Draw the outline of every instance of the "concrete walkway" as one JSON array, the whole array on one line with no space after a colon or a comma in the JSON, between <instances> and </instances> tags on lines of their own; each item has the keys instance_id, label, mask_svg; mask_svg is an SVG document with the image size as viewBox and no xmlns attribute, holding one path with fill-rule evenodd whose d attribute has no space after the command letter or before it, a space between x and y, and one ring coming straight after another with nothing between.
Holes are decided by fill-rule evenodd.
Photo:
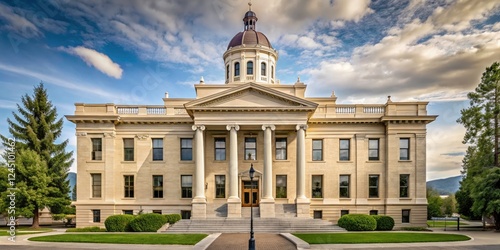
<instances>
[{"instance_id":1,"label":"concrete walkway","mask_svg":"<svg viewBox=\"0 0 500 250\"><path fill-rule=\"evenodd\" d=\"M246 234L221 234L206 250L224 250L228 249L235 250L244 250L248 249L248 244L250 236L247 232ZM255 234L254 236L256 244L256 249L261 250L293 250L297 249L294 244L278 234Z\"/></svg>"}]
</instances>

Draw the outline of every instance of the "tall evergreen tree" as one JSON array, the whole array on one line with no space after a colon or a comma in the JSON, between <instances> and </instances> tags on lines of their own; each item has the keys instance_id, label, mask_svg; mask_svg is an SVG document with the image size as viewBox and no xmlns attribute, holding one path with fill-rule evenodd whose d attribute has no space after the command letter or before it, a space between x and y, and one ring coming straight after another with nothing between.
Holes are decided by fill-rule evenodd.
<instances>
[{"instance_id":1,"label":"tall evergreen tree","mask_svg":"<svg viewBox=\"0 0 500 250\"><path fill-rule=\"evenodd\" d=\"M474 91L469 93L470 107L461 110L461 117L456 121L464 125L466 132L462 143L470 145L464 158L463 163L463 171L464 179L462 180L460 189L457 195L459 202L466 203L472 201L473 205L468 207L477 215L491 216L493 210L485 209L482 204L496 204L495 197L485 197L481 195L480 190L474 187L487 181L485 173L489 171L492 167L500 167L499 155L500 117L500 64L496 61L482 74L481 81ZM468 204L459 204L460 211L467 208ZM500 189L500 186L491 188ZM469 197L464 197L464 195L469 195Z\"/></svg>"},{"instance_id":2,"label":"tall evergreen tree","mask_svg":"<svg viewBox=\"0 0 500 250\"><path fill-rule=\"evenodd\" d=\"M63 123L63 119L58 117L56 107L54 107L48 97L47 91L44 87L43 82L34 88L33 96L25 95L21 98L22 105L17 104L17 112L13 112L13 121L8 117L9 132L16 141L16 155L23 150L31 150L35 153L40 156L41 161L46 162L49 177L51 181L48 183L49 191L45 196L50 199L43 205L48 207L53 213L59 213L62 208L70 204L69 189L70 191L69 183L66 179L69 168L73 161L72 156L72 152L66 152L67 140L57 144L56 140L61 136ZM5 146L8 141L8 136L0 135Z\"/></svg>"}]
</instances>

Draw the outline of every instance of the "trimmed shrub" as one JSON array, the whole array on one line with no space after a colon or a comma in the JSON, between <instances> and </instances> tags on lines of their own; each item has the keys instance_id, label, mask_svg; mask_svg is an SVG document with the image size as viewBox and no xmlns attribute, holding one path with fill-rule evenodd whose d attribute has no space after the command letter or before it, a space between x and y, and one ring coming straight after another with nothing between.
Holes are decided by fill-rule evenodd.
<instances>
[{"instance_id":1,"label":"trimmed shrub","mask_svg":"<svg viewBox=\"0 0 500 250\"><path fill-rule=\"evenodd\" d=\"M165 215L164 215L167 220L167 224L168 223L171 225L175 224L177 221L181 220L181 215L179 214L167 214Z\"/></svg>"},{"instance_id":2,"label":"trimmed shrub","mask_svg":"<svg viewBox=\"0 0 500 250\"><path fill-rule=\"evenodd\" d=\"M392 217L383 215L372 215L372 217L376 220L377 224L376 229L378 231L390 231L393 229L394 225L394 220Z\"/></svg>"},{"instance_id":3,"label":"trimmed shrub","mask_svg":"<svg viewBox=\"0 0 500 250\"><path fill-rule=\"evenodd\" d=\"M165 224L167 223L167 219L162 215L160 214L151 213L147 214L142 214L138 216L135 217L129 224L129 225L134 232L155 232L159 229Z\"/></svg>"},{"instance_id":4,"label":"trimmed shrub","mask_svg":"<svg viewBox=\"0 0 500 250\"><path fill-rule=\"evenodd\" d=\"M75 228L67 229L66 232L106 232L106 229L95 226L93 227Z\"/></svg>"},{"instance_id":5,"label":"trimmed shrub","mask_svg":"<svg viewBox=\"0 0 500 250\"><path fill-rule=\"evenodd\" d=\"M132 215L122 214L124 215L114 215L110 216L106 219L104 223L107 231L110 232L122 232L131 231L129 224L135 217Z\"/></svg>"},{"instance_id":6,"label":"trimmed shrub","mask_svg":"<svg viewBox=\"0 0 500 250\"><path fill-rule=\"evenodd\" d=\"M377 222L376 221L372 216L364 214L349 214L342 216L338 221L338 225L348 231L371 231L375 230L377 226Z\"/></svg>"}]
</instances>

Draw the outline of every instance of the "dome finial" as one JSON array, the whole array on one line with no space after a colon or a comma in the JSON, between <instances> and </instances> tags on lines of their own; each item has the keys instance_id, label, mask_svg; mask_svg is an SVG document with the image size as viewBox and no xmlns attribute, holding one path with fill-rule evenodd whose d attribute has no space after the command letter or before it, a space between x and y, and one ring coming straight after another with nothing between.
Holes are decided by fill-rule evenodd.
<instances>
[{"instance_id":1,"label":"dome finial","mask_svg":"<svg viewBox=\"0 0 500 250\"><path fill-rule=\"evenodd\" d=\"M258 19L255 13L251 9L251 7L252 5L251 0L249 2L248 1L249 9L245 14L243 21L244 21L244 29L245 31L250 30L255 30L255 26Z\"/></svg>"},{"instance_id":2,"label":"dome finial","mask_svg":"<svg viewBox=\"0 0 500 250\"><path fill-rule=\"evenodd\" d=\"M249 7L249 11L251 11L251 7L252 5L251 0L248 2Z\"/></svg>"}]
</instances>

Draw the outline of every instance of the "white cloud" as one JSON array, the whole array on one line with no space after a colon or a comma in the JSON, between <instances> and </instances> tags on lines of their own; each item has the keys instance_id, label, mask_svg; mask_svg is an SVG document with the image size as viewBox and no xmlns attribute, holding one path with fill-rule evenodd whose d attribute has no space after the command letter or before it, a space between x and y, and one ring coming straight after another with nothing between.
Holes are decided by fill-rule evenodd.
<instances>
[{"instance_id":1,"label":"white cloud","mask_svg":"<svg viewBox=\"0 0 500 250\"><path fill-rule=\"evenodd\" d=\"M335 18L339 20L354 21L356 22L366 15L373 12L369 7L371 0L335 0L333 3L333 13L335 14Z\"/></svg>"},{"instance_id":2,"label":"white cloud","mask_svg":"<svg viewBox=\"0 0 500 250\"><path fill-rule=\"evenodd\" d=\"M465 129L460 125L456 124L451 126L429 126L427 138L427 180L439 178L445 176L454 176L459 175L462 168L461 162L463 158L463 155L456 154L456 152L466 152L467 146L462 143L462 139L465 133Z\"/></svg>"},{"instance_id":3,"label":"white cloud","mask_svg":"<svg viewBox=\"0 0 500 250\"><path fill-rule=\"evenodd\" d=\"M13 101L0 99L0 109L15 109L17 108L16 104L17 103Z\"/></svg>"},{"instance_id":4,"label":"white cloud","mask_svg":"<svg viewBox=\"0 0 500 250\"><path fill-rule=\"evenodd\" d=\"M90 66L95 68L105 74L116 79L120 79L122 75L123 71L119 64L115 63L106 55L92 49L86 48L81 46L75 47L63 48L61 49L67 52L78 56Z\"/></svg>"}]
</instances>

